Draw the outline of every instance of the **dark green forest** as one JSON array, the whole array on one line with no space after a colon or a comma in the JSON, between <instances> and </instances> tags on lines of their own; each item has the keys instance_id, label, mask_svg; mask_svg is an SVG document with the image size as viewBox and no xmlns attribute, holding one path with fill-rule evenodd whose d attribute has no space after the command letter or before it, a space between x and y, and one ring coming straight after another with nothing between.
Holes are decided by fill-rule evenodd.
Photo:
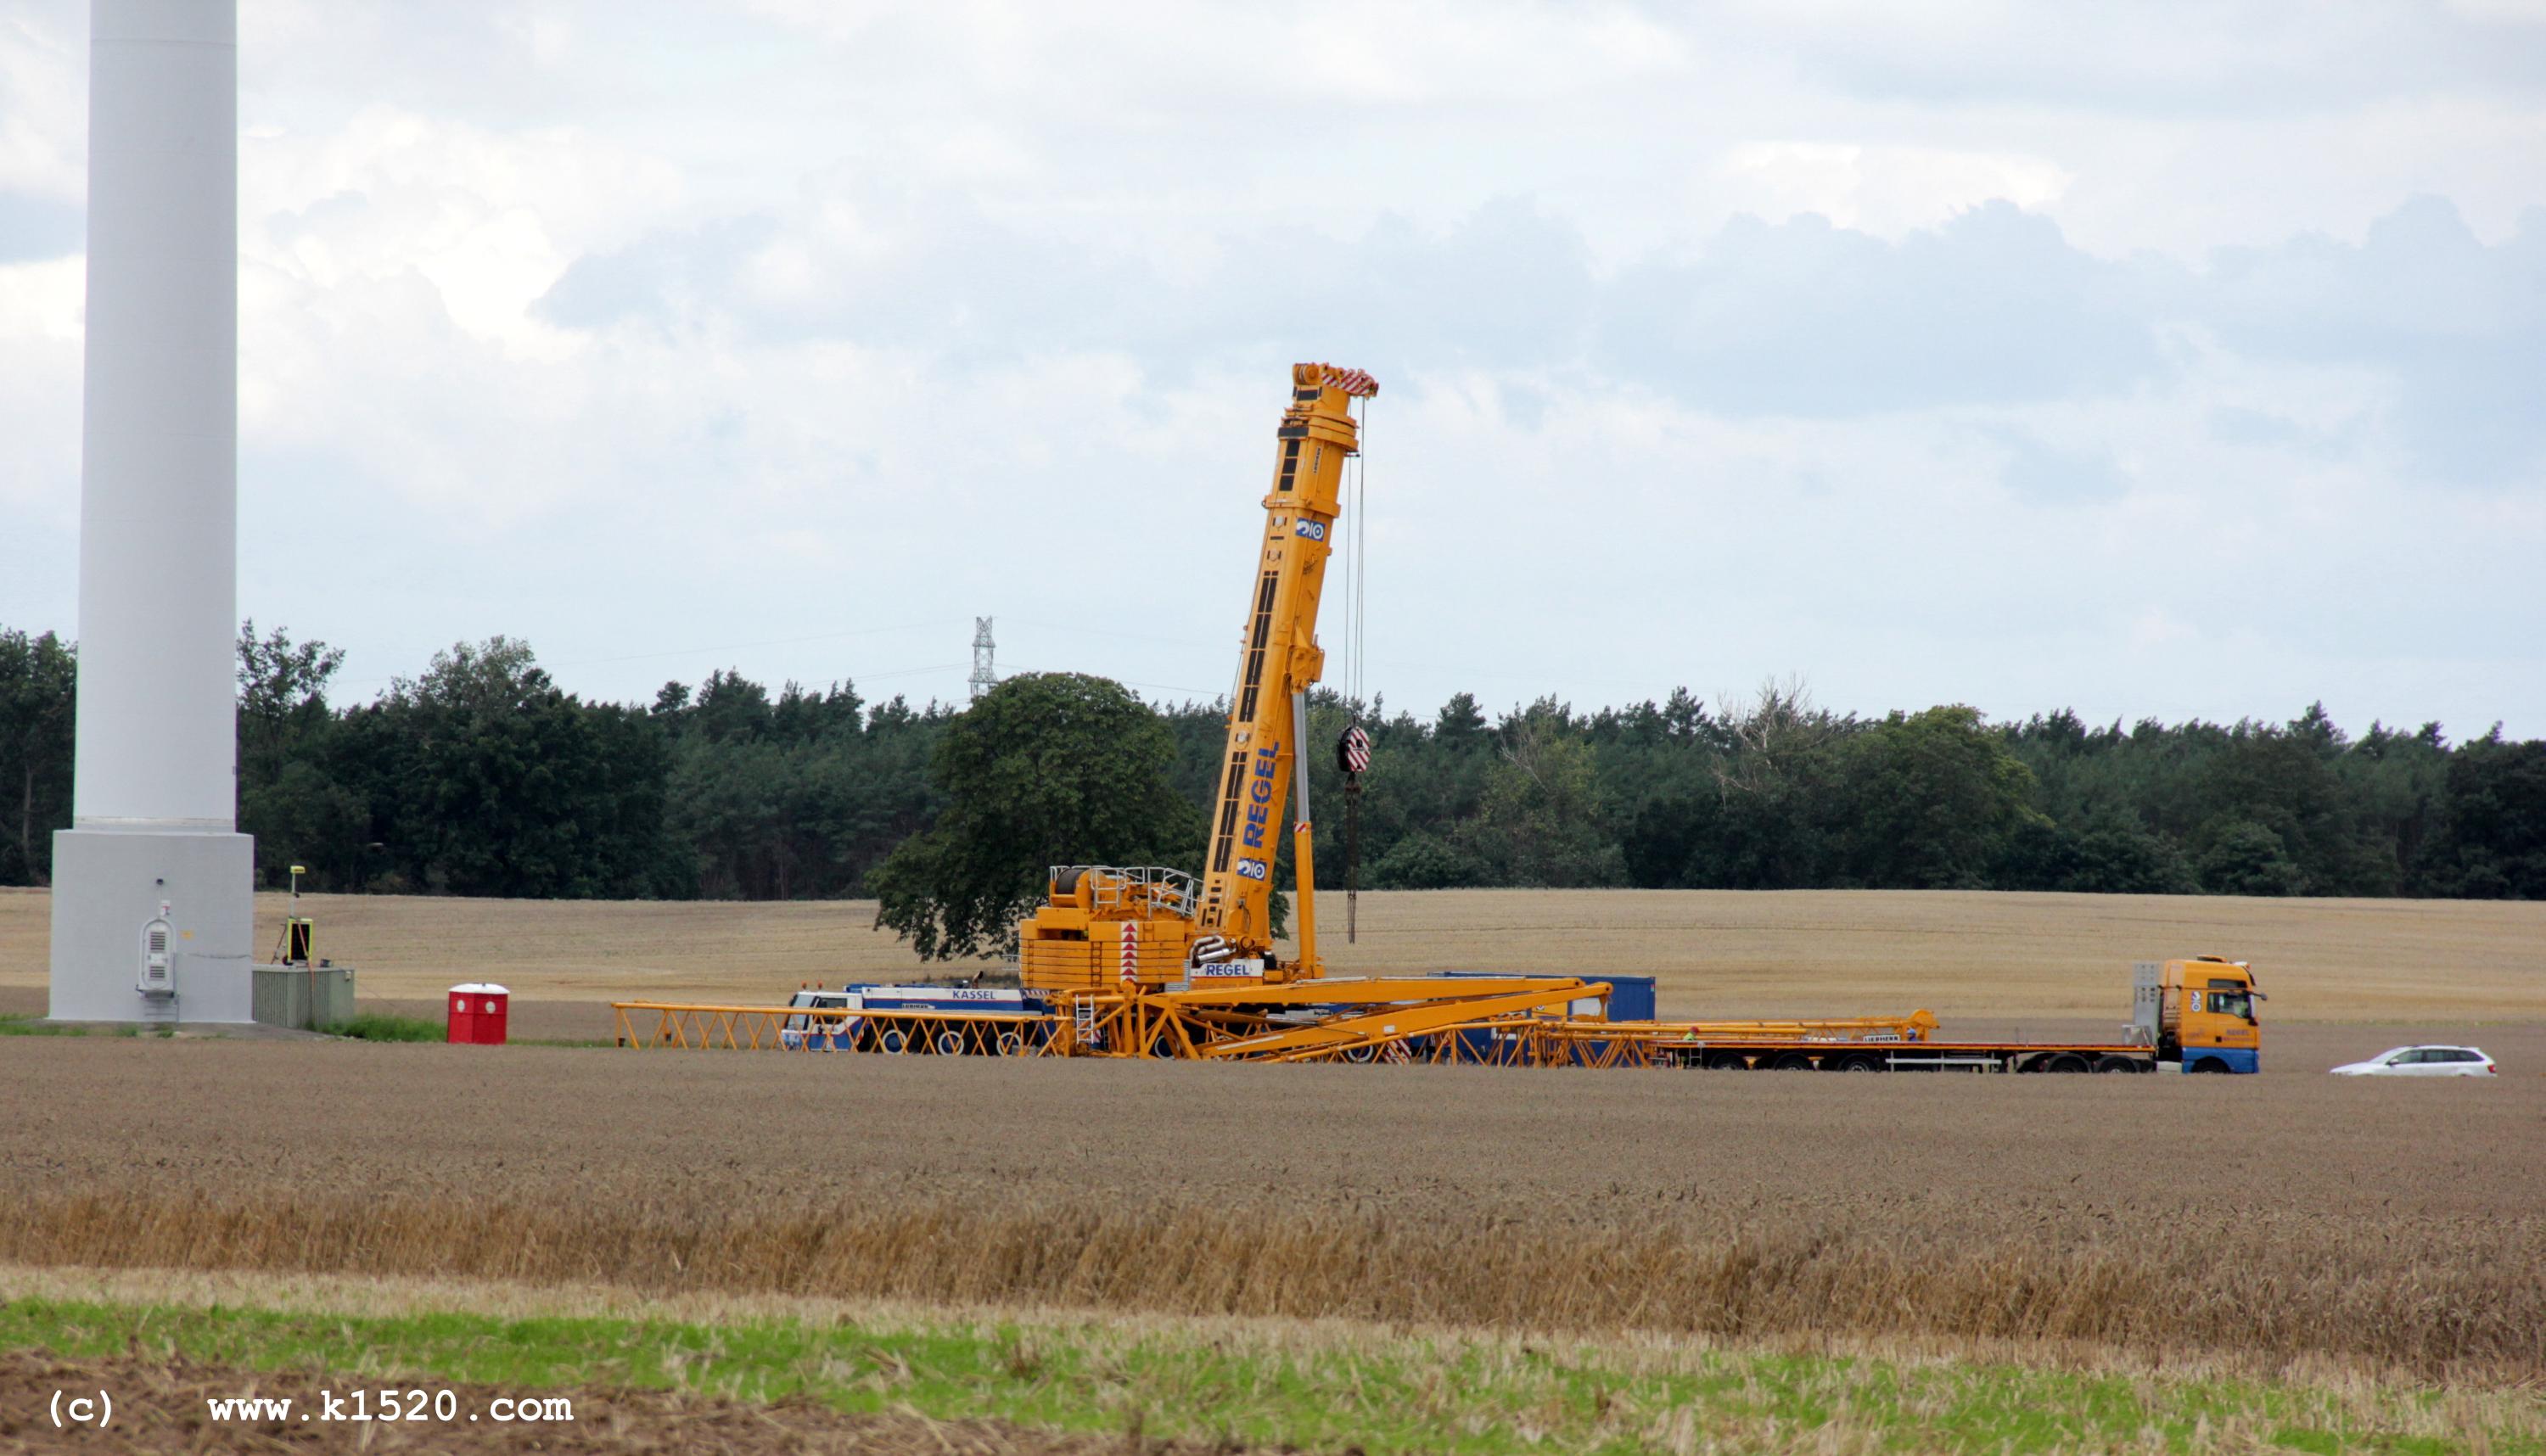
<instances>
[{"instance_id":1,"label":"dark green forest","mask_svg":"<svg viewBox=\"0 0 2546 1456\"><path fill-rule=\"evenodd\" d=\"M2315 706L2287 722L2086 724L2068 711L1997 724L1956 705L1871 718L1829 713L1788 684L1727 706L1688 695L1584 713L1549 698L1493 712L1466 693L1427 715L1320 696L1314 709L1315 764L1354 715L1376 742L1360 805L1360 883L1368 887L1944 888L2289 896L2546 898L2546 740L2447 739L2438 724L2344 734ZM650 704L588 703L555 687L527 644L501 638L454 647L369 703L337 705L328 695L341 653L248 625L239 642L239 815L269 884L297 862L314 890L530 897L782 899L861 896L891 851L939 822L963 766L940 749L962 708L863 699L851 684L767 686L727 672L663 687ZM75 651L54 636L0 631L0 885L45 884L52 830L69 825ZM1221 706L1144 705L1171 746L1163 777L1184 806L1159 852L1196 864L1224 727ZM1342 799L1330 770L1319 779L1316 851L1322 879L1340 882L1346 862Z\"/></svg>"}]
</instances>

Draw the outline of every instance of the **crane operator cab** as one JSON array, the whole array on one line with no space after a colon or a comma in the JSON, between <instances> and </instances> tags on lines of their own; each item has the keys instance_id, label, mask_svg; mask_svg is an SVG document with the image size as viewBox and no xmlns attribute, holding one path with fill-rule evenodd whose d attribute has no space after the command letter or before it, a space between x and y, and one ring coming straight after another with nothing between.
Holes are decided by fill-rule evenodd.
<instances>
[{"instance_id":1,"label":"crane operator cab","mask_svg":"<svg viewBox=\"0 0 2546 1456\"><path fill-rule=\"evenodd\" d=\"M2189 1072L2248 1073L2259 1071L2260 1027L2256 1007L2264 998L2248 964L2207 955L2187 960L2136 964L2133 1038L2156 1046L2160 1064Z\"/></svg>"}]
</instances>

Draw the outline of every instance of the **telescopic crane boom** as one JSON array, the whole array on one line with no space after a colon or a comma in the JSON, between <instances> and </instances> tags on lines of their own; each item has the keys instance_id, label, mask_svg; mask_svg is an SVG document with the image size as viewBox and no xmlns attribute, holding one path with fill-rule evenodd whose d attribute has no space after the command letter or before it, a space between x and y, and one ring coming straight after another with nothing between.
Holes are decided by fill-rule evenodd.
<instances>
[{"instance_id":1,"label":"telescopic crane boom","mask_svg":"<svg viewBox=\"0 0 2546 1456\"><path fill-rule=\"evenodd\" d=\"M1359 434L1352 401L1376 395L1378 384L1365 372L1322 364L1294 365L1291 397L1277 428L1277 449L1260 549L1250 583L1203 877L1161 867L1053 866L1047 902L1020 925L1020 976L1028 988L1083 994L1106 987L1152 989L1192 981L1283 983L1323 976L1315 945L1312 828L1303 763L1308 689L1321 676L1324 656L1315 632L1346 460L1358 452ZM1270 915L1273 872L1287 803L1294 845L1299 956L1287 966L1276 961Z\"/></svg>"},{"instance_id":2,"label":"telescopic crane boom","mask_svg":"<svg viewBox=\"0 0 2546 1456\"><path fill-rule=\"evenodd\" d=\"M1311 818L1307 780L1298 769L1305 744L1307 690L1321 677L1325 654L1316 642L1315 628L1345 461L1359 450L1352 400L1374 396L1379 385L1366 372L1303 363L1293 368L1293 396L1277 430L1277 454L1256 576L1251 582L1198 918L1202 934L1220 936L1235 958L1270 958L1272 874L1286 796L1297 790L1292 825L1298 895L1300 974L1320 974L1315 949Z\"/></svg>"}]
</instances>

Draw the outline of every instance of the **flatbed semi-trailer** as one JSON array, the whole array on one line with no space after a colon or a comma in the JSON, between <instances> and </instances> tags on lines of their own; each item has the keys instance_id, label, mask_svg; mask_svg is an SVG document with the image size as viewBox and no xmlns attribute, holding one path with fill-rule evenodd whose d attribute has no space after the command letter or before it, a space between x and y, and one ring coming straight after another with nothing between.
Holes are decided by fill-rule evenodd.
<instances>
[{"instance_id":1,"label":"flatbed semi-trailer","mask_svg":"<svg viewBox=\"0 0 2546 1456\"><path fill-rule=\"evenodd\" d=\"M2165 1066L2152 1046L2124 1043L2021 1043L1985 1040L1966 1042L1928 1042L1871 1046L1743 1041L1684 1044L1655 1051L1668 1053L1678 1065L1716 1070L1829 1071L1973 1071L2022 1072L2149 1072Z\"/></svg>"},{"instance_id":2,"label":"flatbed semi-trailer","mask_svg":"<svg viewBox=\"0 0 2546 1456\"><path fill-rule=\"evenodd\" d=\"M1898 1021L1621 1023L1580 1027L1568 1035L1643 1043L1640 1055L1610 1059L1719 1070L1941 1071L1950 1070L2024 1072L2140 1072L2167 1071L2207 1073L2248 1073L2259 1071L2259 1023L2254 1004L2262 999L2249 964L2209 956L2135 965L2133 1018L2120 1042L1938 1039L1936 1019L1923 1009Z\"/></svg>"}]
</instances>

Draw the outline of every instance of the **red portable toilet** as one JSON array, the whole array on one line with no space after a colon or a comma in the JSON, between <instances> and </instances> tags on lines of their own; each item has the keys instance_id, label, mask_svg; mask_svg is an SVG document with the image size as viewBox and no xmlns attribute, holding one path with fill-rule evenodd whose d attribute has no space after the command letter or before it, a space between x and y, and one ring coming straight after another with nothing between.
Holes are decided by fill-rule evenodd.
<instances>
[{"instance_id":1,"label":"red portable toilet","mask_svg":"<svg viewBox=\"0 0 2546 1456\"><path fill-rule=\"evenodd\" d=\"M470 983L453 986L449 992L446 1041L451 1044L504 1045L507 1037L509 993L505 986L488 983Z\"/></svg>"}]
</instances>

